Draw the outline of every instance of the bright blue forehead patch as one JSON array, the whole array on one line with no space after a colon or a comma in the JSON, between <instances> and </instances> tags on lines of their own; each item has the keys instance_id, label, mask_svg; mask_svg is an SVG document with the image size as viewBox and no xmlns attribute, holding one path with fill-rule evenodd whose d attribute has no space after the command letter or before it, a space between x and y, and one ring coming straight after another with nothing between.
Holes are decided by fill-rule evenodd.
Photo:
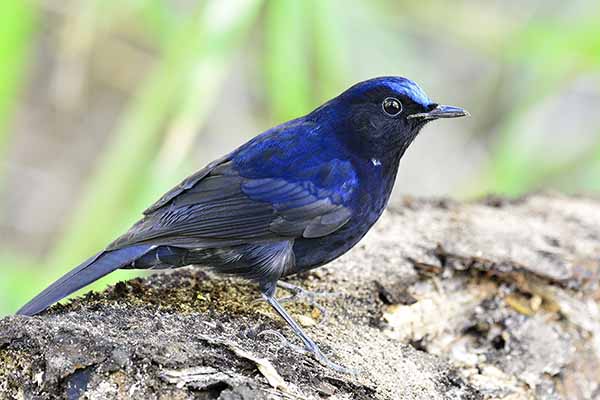
<instances>
[{"instance_id":1,"label":"bright blue forehead patch","mask_svg":"<svg viewBox=\"0 0 600 400\"><path fill-rule=\"evenodd\" d=\"M365 81L359 83L350 88L347 93L361 94L378 88L379 87L386 87L397 93L404 95L410 98L415 102L423 106L429 106L432 102L421 88L414 82L408 79L401 77L395 77L383 77L375 78Z\"/></svg>"},{"instance_id":2,"label":"bright blue forehead patch","mask_svg":"<svg viewBox=\"0 0 600 400\"><path fill-rule=\"evenodd\" d=\"M427 106L432 103L432 102L421 88L421 87L414 82L410 80L403 78L394 78L389 81L388 85L391 89L395 91L403 94L407 96L420 105Z\"/></svg>"}]
</instances>

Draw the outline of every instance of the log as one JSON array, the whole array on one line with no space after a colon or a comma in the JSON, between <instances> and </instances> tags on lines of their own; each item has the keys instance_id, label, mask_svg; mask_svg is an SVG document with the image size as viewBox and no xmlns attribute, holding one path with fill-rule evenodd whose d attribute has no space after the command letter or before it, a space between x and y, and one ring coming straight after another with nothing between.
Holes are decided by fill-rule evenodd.
<instances>
[{"instance_id":1,"label":"log","mask_svg":"<svg viewBox=\"0 0 600 400\"><path fill-rule=\"evenodd\" d=\"M35 399L321 399L579 399L600 398L600 201L596 199L545 193L512 200L492 197L474 202L405 198L388 210L370 234L350 252L330 265L288 280L309 290L336 294L317 298L327 313L308 301L285 304L332 360L354 370L354 374L339 373L325 367L286 343L299 344L285 324L261 301L255 285L239 279L213 276L198 266L119 283L100 293L90 293L33 318L13 316L0 320L0 398Z\"/></svg>"}]
</instances>

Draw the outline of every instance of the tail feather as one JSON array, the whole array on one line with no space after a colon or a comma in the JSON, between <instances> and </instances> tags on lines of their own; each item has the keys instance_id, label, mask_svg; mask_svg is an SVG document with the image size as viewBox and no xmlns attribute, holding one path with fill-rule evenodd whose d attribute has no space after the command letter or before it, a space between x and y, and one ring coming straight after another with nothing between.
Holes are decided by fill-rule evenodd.
<instances>
[{"instance_id":1,"label":"tail feather","mask_svg":"<svg viewBox=\"0 0 600 400\"><path fill-rule=\"evenodd\" d=\"M16 314L30 316L35 315L43 311L56 302L108 274L109 273L125 266L142 256L152 249L152 245L137 245L115 250L101 252L90 258L52 284L20 309Z\"/></svg>"}]
</instances>

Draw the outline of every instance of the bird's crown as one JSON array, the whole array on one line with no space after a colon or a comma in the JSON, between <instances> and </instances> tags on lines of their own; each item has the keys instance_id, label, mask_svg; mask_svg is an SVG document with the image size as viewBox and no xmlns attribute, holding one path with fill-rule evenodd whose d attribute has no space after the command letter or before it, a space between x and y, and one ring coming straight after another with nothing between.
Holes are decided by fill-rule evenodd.
<instances>
[{"instance_id":1,"label":"bird's crown","mask_svg":"<svg viewBox=\"0 0 600 400\"><path fill-rule=\"evenodd\" d=\"M352 97L361 97L383 91L392 92L409 98L414 102L425 107L431 104L432 102L419 85L412 81L406 78L393 76L386 76L384 77L379 77L360 82L351 87L344 92L343 96Z\"/></svg>"}]
</instances>

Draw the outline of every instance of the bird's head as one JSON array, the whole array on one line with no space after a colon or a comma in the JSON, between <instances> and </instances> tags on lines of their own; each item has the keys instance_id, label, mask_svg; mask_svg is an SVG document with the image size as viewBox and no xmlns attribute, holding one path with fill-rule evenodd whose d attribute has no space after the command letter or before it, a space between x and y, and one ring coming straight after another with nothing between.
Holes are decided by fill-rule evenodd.
<instances>
[{"instance_id":1,"label":"bird's head","mask_svg":"<svg viewBox=\"0 0 600 400\"><path fill-rule=\"evenodd\" d=\"M314 113L319 120L333 122L336 126L335 132L339 132L341 139L356 151L369 156L380 156L403 153L424 125L431 121L442 118L453 118L470 115L467 111L458 107L437 104L431 100L417 84L410 80L402 77L380 77L358 83L318 109Z\"/></svg>"}]
</instances>

